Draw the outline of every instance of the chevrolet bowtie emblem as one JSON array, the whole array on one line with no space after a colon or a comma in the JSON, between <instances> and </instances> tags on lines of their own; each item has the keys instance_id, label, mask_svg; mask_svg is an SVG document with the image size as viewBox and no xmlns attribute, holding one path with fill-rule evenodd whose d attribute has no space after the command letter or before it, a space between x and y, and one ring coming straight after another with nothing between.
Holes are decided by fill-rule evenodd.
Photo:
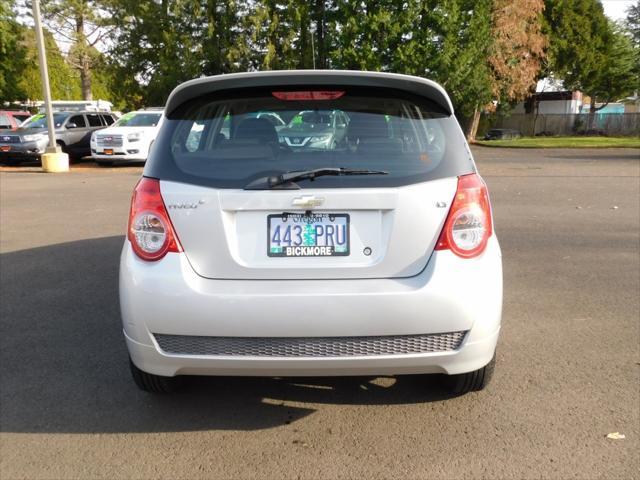
<instances>
[{"instance_id":1,"label":"chevrolet bowtie emblem","mask_svg":"<svg viewBox=\"0 0 640 480\"><path fill-rule=\"evenodd\" d=\"M298 197L293 199L292 204L294 207L307 208L311 208L319 206L324 203L324 197L318 197L311 195L306 196Z\"/></svg>"}]
</instances>

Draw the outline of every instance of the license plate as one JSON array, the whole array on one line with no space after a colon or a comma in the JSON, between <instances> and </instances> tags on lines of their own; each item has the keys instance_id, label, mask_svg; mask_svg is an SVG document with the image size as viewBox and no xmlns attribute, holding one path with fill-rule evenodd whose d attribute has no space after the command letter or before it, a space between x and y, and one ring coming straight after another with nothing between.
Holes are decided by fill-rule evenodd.
<instances>
[{"instance_id":1,"label":"license plate","mask_svg":"<svg viewBox=\"0 0 640 480\"><path fill-rule=\"evenodd\" d=\"M113 149L104 149L104 152L102 152L106 155L113 155Z\"/></svg>"},{"instance_id":2,"label":"license plate","mask_svg":"<svg viewBox=\"0 0 640 480\"><path fill-rule=\"evenodd\" d=\"M5 152L9 152L11 150L11 146L0 146L0 151Z\"/></svg>"},{"instance_id":3,"label":"license plate","mask_svg":"<svg viewBox=\"0 0 640 480\"><path fill-rule=\"evenodd\" d=\"M348 214L314 213L308 215L303 213L284 213L268 215L267 220L267 229L268 239L267 254L271 257L306 257L349 256L349 228L350 218Z\"/></svg>"}]
</instances>

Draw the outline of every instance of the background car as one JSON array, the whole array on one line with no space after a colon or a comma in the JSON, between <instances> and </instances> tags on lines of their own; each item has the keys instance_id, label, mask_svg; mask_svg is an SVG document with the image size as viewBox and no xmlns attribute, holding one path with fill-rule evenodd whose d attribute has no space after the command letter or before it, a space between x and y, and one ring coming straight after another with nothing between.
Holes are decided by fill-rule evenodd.
<instances>
[{"instance_id":1,"label":"background car","mask_svg":"<svg viewBox=\"0 0 640 480\"><path fill-rule=\"evenodd\" d=\"M93 131L104 128L113 123L116 119L115 115L109 112L102 112L83 111L79 112L53 112L53 118L57 143L65 153L69 154L71 161L90 154L90 137ZM18 128L10 132L0 134L0 161L7 163L16 163L29 160L38 160L47 147L49 141L47 129L47 120L45 114L39 114L31 117Z\"/></svg>"},{"instance_id":2,"label":"background car","mask_svg":"<svg viewBox=\"0 0 640 480\"><path fill-rule=\"evenodd\" d=\"M32 114L27 111L22 111L0 110L0 130L5 129L15 129L19 127L24 121L28 119Z\"/></svg>"},{"instance_id":3,"label":"background car","mask_svg":"<svg viewBox=\"0 0 640 480\"><path fill-rule=\"evenodd\" d=\"M485 140L511 139L521 138L523 136L519 130L511 129L490 129L484 137Z\"/></svg>"},{"instance_id":4,"label":"background car","mask_svg":"<svg viewBox=\"0 0 640 480\"><path fill-rule=\"evenodd\" d=\"M110 127L94 133L91 137L91 156L100 165L107 166L119 161L146 161L151 147L156 137L162 121L162 110L153 109L130 112L124 115Z\"/></svg>"},{"instance_id":5,"label":"background car","mask_svg":"<svg viewBox=\"0 0 640 480\"><path fill-rule=\"evenodd\" d=\"M321 111L302 111L293 116L287 126L278 132L280 141L291 148L298 149L331 149L345 139L348 123L348 116L343 112L338 110L328 111L319 110Z\"/></svg>"}]
</instances>

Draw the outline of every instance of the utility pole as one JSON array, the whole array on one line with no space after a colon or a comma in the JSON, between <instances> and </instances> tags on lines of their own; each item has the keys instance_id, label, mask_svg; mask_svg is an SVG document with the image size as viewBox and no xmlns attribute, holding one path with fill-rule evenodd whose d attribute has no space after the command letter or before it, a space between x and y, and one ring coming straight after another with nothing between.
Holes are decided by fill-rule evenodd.
<instances>
[{"instance_id":1,"label":"utility pole","mask_svg":"<svg viewBox=\"0 0 640 480\"><path fill-rule=\"evenodd\" d=\"M62 152L60 148L56 143L55 132L55 126L53 120L48 70L47 66L46 53L42 28L40 10L39 0L33 0L33 13L35 25L36 41L38 50L39 66L43 88L43 94L45 105L45 112L49 139L49 143L44 154L41 155L42 169L47 172L64 172L69 170L69 159L68 155Z\"/></svg>"}]
</instances>

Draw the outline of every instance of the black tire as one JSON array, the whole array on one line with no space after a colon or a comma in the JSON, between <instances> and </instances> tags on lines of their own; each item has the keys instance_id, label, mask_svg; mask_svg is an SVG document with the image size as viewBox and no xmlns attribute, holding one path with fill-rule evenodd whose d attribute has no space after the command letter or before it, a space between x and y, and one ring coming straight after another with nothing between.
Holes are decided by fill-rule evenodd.
<instances>
[{"instance_id":1,"label":"black tire","mask_svg":"<svg viewBox=\"0 0 640 480\"><path fill-rule=\"evenodd\" d=\"M168 377L151 374L143 371L136 367L130 358L130 368L133 379L136 384L141 390L152 393L169 393L174 391L179 387L180 381L180 377Z\"/></svg>"},{"instance_id":2,"label":"black tire","mask_svg":"<svg viewBox=\"0 0 640 480\"><path fill-rule=\"evenodd\" d=\"M483 390L489 383L494 373L496 360L495 361L495 354L491 361L484 367L475 371L454 375L446 376L446 385L451 392L456 395L462 395L470 392Z\"/></svg>"}]
</instances>

